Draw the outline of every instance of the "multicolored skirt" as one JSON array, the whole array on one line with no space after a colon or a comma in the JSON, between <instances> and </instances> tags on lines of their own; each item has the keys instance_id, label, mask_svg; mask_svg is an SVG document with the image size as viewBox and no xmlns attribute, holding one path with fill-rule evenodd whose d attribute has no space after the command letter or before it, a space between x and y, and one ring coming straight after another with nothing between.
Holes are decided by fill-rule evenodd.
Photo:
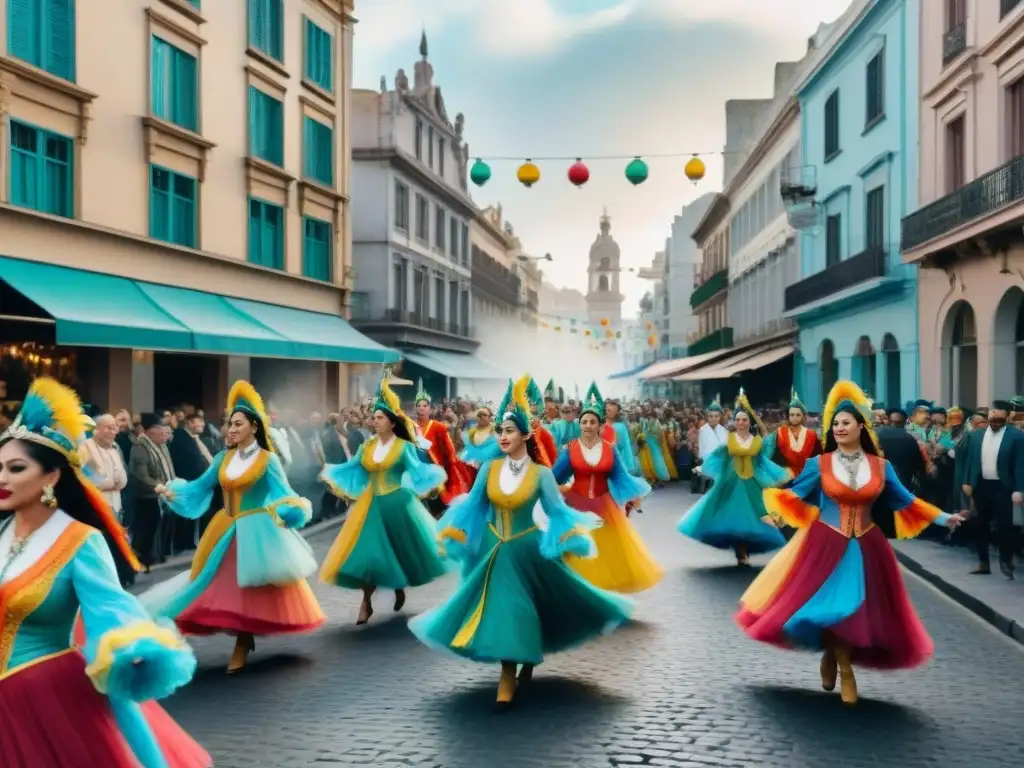
<instances>
[{"instance_id":1,"label":"multicolored skirt","mask_svg":"<svg viewBox=\"0 0 1024 768\"><path fill-rule=\"evenodd\" d=\"M853 540L818 520L797 533L761 572L742 597L736 620L750 638L784 648L820 649L835 642L850 646L854 664L881 669L913 668L925 662L933 654L933 644L909 600L894 553L883 532L876 526Z\"/></svg>"},{"instance_id":2,"label":"multicolored skirt","mask_svg":"<svg viewBox=\"0 0 1024 768\"><path fill-rule=\"evenodd\" d=\"M78 768L101 766L105 768L139 768L146 756L137 755L121 730L109 699L95 689L85 672L86 660L77 650L69 650L41 661L24 665L0 678L0 719L3 723L3 735L0 739L0 765L5 768ZM119 707L135 707L151 733L156 746L169 768L208 768L214 764L209 754L175 723L156 702L148 702L140 705L119 701Z\"/></svg>"}]
</instances>

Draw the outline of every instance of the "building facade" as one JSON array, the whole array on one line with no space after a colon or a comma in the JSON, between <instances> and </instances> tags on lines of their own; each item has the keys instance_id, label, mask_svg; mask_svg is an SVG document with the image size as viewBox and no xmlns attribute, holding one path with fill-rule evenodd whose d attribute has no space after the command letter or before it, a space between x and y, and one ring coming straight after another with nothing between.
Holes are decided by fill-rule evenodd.
<instances>
[{"instance_id":1,"label":"building facade","mask_svg":"<svg viewBox=\"0 0 1024 768\"><path fill-rule=\"evenodd\" d=\"M452 396L465 388L459 380L486 378L498 374L474 355L480 343L473 323L471 225L479 211L469 197L467 169L468 147L464 138L465 119L461 113L451 120L428 57L427 39L423 36L411 86L404 70L398 71L389 90L383 77L380 91L354 90L352 97L352 166L353 264L356 276L352 324L375 340L402 352L404 378L422 378L434 397Z\"/></svg>"},{"instance_id":2,"label":"building facade","mask_svg":"<svg viewBox=\"0 0 1024 768\"><path fill-rule=\"evenodd\" d=\"M701 256L700 250L692 237L693 230L706 213L714 198L714 193L706 193L683 208L673 219L670 236L666 243L666 257L665 278L669 304L667 320L668 344L671 357L685 357L688 342L698 330L698 321L689 300L696 286L697 275L700 268Z\"/></svg>"},{"instance_id":3,"label":"building facade","mask_svg":"<svg viewBox=\"0 0 1024 768\"><path fill-rule=\"evenodd\" d=\"M588 265L588 290L586 296L588 321L593 324L599 324L602 320L606 320L616 327L621 324L623 295L620 290L621 267L620 262L620 248L610 233L611 221L606 211L601 217L599 223L599 233L590 249Z\"/></svg>"},{"instance_id":4,"label":"building facade","mask_svg":"<svg viewBox=\"0 0 1024 768\"><path fill-rule=\"evenodd\" d=\"M690 301L691 308L698 319L697 336L688 343L687 356L696 356L733 347L733 330L729 323L729 288L728 273L731 229L728 217L728 199L717 192L711 205L692 235L701 252L701 265Z\"/></svg>"},{"instance_id":5,"label":"building facade","mask_svg":"<svg viewBox=\"0 0 1024 768\"><path fill-rule=\"evenodd\" d=\"M473 314L481 334L486 333L486 327L493 325L498 327L509 321L519 321L522 292L521 280L516 268L521 250L521 244L510 223L504 220L501 205L486 207L471 221L470 238L472 273L471 277Z\"/></svg>"},{"instance_id":6,"label":"building facade","mask_svg":"<svg viewBox=\"0 0 1024 768\"><path fill-rule=\"evenodd\" d=\"M1024 391L1024 240L1024 188L1019 182L1024 166L1024 3L1005 0L995 3L958 1L936 4L922 2L920 33L921 100L920 105L920 207L902 221L903 260L919 268L918 313L922 396L965 407L988 405L993 398L1006 398Z\"/></svg>"},{"instance_id":7,"label":"building facade","mask_svg":"<svg viewBox=\"0 0 1024 768\"><path fill-rule=\"evenodd\" d=\"M396 361L398 356L353 331L344 320L350 282L349 133L353 8L351 0L250 0L246 3L129 2L115 3L0 2L0 203L0 375L9 399L19 398L33 375L55 375L78 388L84 399L103 409L146 411L188 402L218 414L232 379L249 377L265 394L332 410L349 401L354 365Z\"/></svg>"},{"instance_id":8,"label":"building facade","mask_svg":"<svg viewBox=\"0 0 1024 768\"><path fill-rule=\"evenodd\" d=\"M818 407L836 379L853 379L876 400L898 405L919 396L917 357L916 269L900 261L898 234L900 219L916 206L918 170L918 0L872 0L856 3L826 53L800 83L802 166L798 181L805 190L813 190L814 222L802 222L801 280L785 289L786 316L798 320L802 362L797 369L798 389L810 407Z\"/></svg>"}]
</instances>

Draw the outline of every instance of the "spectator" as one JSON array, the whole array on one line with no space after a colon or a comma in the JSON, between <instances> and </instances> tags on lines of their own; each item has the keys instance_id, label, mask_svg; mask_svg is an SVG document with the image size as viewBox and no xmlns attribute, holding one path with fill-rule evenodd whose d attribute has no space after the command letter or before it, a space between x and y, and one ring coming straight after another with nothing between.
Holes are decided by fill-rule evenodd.
<instances>
[{"instance_id":1,"label":"spectator","mask_svg":"<svg viewBox=\"0 0 1024 768\"><path fill-rule=\"evenodd\" d=\"M152 565L166 559L161 543L161 524L162 510L157 490L175 477L172 459L166 444L169 437L169 428L164 425L162 417L149 412L141 417L142 434L133 446L129 460L129 474L133 482L135 491L134 547L147 572Z\"/></svg>"}]
</instances>

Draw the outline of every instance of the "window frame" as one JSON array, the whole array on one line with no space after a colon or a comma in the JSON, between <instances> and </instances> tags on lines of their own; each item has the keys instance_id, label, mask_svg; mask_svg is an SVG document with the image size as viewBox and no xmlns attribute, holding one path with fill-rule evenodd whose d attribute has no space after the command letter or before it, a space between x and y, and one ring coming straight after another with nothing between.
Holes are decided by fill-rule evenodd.
<instances>
[{"instance_id":1,"label":"window frame","mask_svg":"<svg viewBox=\"0 0 1024 768\"><path fill-rule=\"evenodd\" d=\"M831 214L826 215L825 225L826 229L825 236L825 270L838 264L843 260L842 255L842 212L836 212Z\"/></svg>"},{"instance_id":2,"label":"window frame","mask_svg":"<svg viewBox=\"0 0 1024 768\"><path fill-rule=\"evenodd\" d=\"M865 250L872 250L885 247L885 185L881 184L868 190L865 195ZM877 204L878 211L873 210L874 201L881 199ZM872 215L877 213L877 219Z\"/></svg>"},{"instance_id":3,"label":"window frame","mask_svg":"<svg viewBox=\"0 0 1024 768\"><path fill-rule=\"evenodd\" d=\"M319 25L308 16L304 16L304 46L303 79L307 82L328 93L334 94L334 35ZM321 60L317 62L314 58L314 52L322 57L326 50L326 61Z\"/></svg>"},{"instance_id":4,"label":"window frame","mask_svg":"<svg viewBox=\"0 0 1024 768\"><path fill-rule=\"evenodd\" d=\"M302 218L303 227L302 275L306 277L327 282L333 282L333 252L334 228L331 222L307 215ZM311 257L309 247L312 241L310 233L311 224L314 230L321 228L325 237L322 243L324 250L323 257L326 276L315 275L310 263Z\"/></svg>"},{"instance_id":5,"label":"window frame","mask_svg":"<svg viewBox=\"0 0 1024 768\"><path fill-rule=\"evenodd\" d=\"M198 179L175 171L159 164L151 163L149 178L149 237L159 241L190 248L198 248L199 236L199 197L200 187ZM191 206L191 229L187 243L176 238L175 224L178 220L176 203L181 197L175 191L177 179L187 180L193 189L191 199L187 201ZM155 232L154 203L155 175L158 171L167 174L168 180L166 207L166 216L167 232L166 237Z\"/></svg>"},{"instance_id":6,"label":"window frame","mask_svg":"<svg viewBox=\"0 0 1024 768\"><path fill-rule=\"evenodd\" d=\"M179 48L156 34L151 34L150 72L150 108L153 116L193 132L199 132L199 60L190 53ZM191 63L192 69L188 91L189 105L182 104L182 77L181 64ZM161 89L157 81L158 64L157 60L161 51L166 51L166 58L162 63L166 69L161 73L167 78ZM191 114L184 114L190 106Z\"/></svg>"},{"instance_id":7,"label":"window frame","mask_svg":"<svg viewBox=\"0 0 1024 768\"><path fill-rule=\"evenodd\" d=\"M885 70L885 46L883 45L869 60L865 68L865 127L863 131L867 132L885 118L886 85ZM872 74L872 66L876 68Z\"/></svg>"},{"instance_id":8,"label":"window frame","mask_svg":"<svg viewBox=\"0 0 1024 768\"><path fill-rule=\"evenodd\" d=\"M249 47L280 63L284 63L285 26L284 0L247 0L247 41ZM263 15L262 29L257 29L258 24L255 18L257 8L261 10ZM268 43L259 38L263 34L274 35L276 39ZM275 8L277 27L273 28Z\"/></svg>"},{"instance_id":9,"label":"window frame","mask_svg":"<svg viewBox=\"0 0 1024 768\"><path fill-rule=\"evenodd\" d=\"M840 92L837 87L830 93L825 102L824 109L824 162L828 163L841 153L841 109Z\"/></svg>"},{"instance_id":10,"label":"window frame","mask_svg":"<svg viewBox=\"0 0 1024 768\"><path fill-rule=\"evenodd\" d=\"M284 104L270 94L250 84L249 89L249 155L279 167L284 167ZM263 120L268 122L263 128L264 133L271 132L276 128L278 141L275 143L274 152L268 151L264 154L262 144L270 141L270 135L264 135L265 142L260 141L260 124ZM261 111L261 107L265 110L274 109L276 113Z\"/></svg>"},{"instance_id":11,"label":"window frame","mask_svg":"<svg viewBox=\"0 0 1024 768\"><path fill-rule=\"evenodd\" d=\"M28 63L54 76L72 83L76 82L77 71L76 20L77 0L66 0L67 18L64 22L66 28L67 46L65 68L60 67L53 59L53 49L50 44L54 36L53 6L51 0L42 1L27 0L37 17L28 21L32 28L30 32L32 51L18 51L20 43L16 37L16 26L13 22L14 14L13 0L7 0L7 52L11 57Z\"/></svg>"},{"instance_id":12,"label":"window frame","mask_svg":"<svg viewBox=\"0 0 1024 768\"><path fill-rule=\"evenodd\" d=\"M284 271L287 261L286 255L285 218L285 209L281 206L261 198L249 196L247 200L248 243L247 259L250 264L254 264L270 269ZM277 224L277 238L275 258L276 264L266 264L264 258L265 252L264 234L261 230L259 242L261 254L259 260L253 260L253 204L259 205L261 210L260 221L261 227L265 227L268 222L267 212L271 210L276 211L279 217Z\"/></svg>"},{"instance_id":13,"label":"window frame","mask_svg":"<svg viewBox=\"0 0 1024 768\"><path fill-rule=\"evenodd\" d=\"M8 150L8 178L10 203L16 207L65 218L75 218L76 211L75 166L75 142L72 138L13 117L8 117L8 129L10 138ZM16 170L15 153L22 157L31 157L34 168L35 202L16 199L14 174ZM54 201L52 192L43 199L42 180L50 177L48 163L55 163L67 169L64 179L65 186L59 206L50 204ZM26 151L16 147L14 134L16 126L32 132L35 138L35 150L31 155ZM66 161L46 156L46 147L48 139L56 139L63 143L67 152Z\"/></svg>"},{"instance_id":14,"label":"window frame","mask_svg":"<svg viewBox=\"0 0 1024 768\"><path fill-rule=\"evenodd\" d=\"M334 164L334 127L313 118L308 115L303 115L303 173L304 177L333 188L335 183ZM328 159L324 161L321 150L325 149L320 142L325 142L328 155ZM322 163L326 163L325 167L319 167Z\"/></svg>"},{"instance_id":15,"label":"window frame","mask_svg":"<svg viewBox=\"0 0 1024 768\"><path fill-rule=\"evenodd\" d=\"M394 184L395 206L393 225L396 230L408 234L410 230L410 188L399 179L395 179Z\"/></svg>"}]
</instances>

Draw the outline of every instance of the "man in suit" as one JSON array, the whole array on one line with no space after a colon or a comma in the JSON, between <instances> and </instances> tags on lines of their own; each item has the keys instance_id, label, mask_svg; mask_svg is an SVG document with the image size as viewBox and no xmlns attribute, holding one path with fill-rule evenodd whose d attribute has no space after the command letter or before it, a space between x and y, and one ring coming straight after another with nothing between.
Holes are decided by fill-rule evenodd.
<instances>
[{"instance_id":1,"label":"man in suit","mask_svg":"<svg viewBox=\"0 0 1024 768\"><path fill-rule=\"evenodd\" d=\"M979 565L971 574L984 575L990 574L990 549L993 523L995 528L995 544L999 550L1000 568L1008 579L1014 578L1014 558L1019 532L1013 524L1014 505L1024 504L1024 433L1006 426L1012 405L1005 401L995 401L989 411L987 429L974 431L968 440L965 472L962 492L972 505L977 522L976 539Z\"/></svg>"},{"instance_id":2,"label":"man in suit","mask_svg":"<svg viewBox=\"0 0 1024 768\"><path fill-rule=\"evenodd\" d=\"M916 492L921 480L927 475L927 466L917 439L906 430L904 426L894 426L890 424L874 428L882 451L902 484L912 492ZM872 517L889 538L895 538L895 522L893 511L879 501L873 506ZM946 535L939 530L939 535Z\"/></svg>"},{"instance_id":3,"label":"man in suit","mask_svg":"<svg viewBox=\"0 0 1024 768\"><path fill-rule=\"evenodd\" d=\"M216 452L212 450L205 433L205 421L201 415L195 413L186 417L183 423L174 430L174 437L168 446L176 475L188 481L197 480L209 467ZM208 523L212 513L208 510L198 522L175 516L171 522L173 529L171 537L175 551L186 551L195 547L199 533ZM213 511L220 507L214 506Z\"/></svg>"},{"instance_id":4,"label":"man in suit","mask_svg":"<svg viewBox=\"0 0 1024 768\"><path fill-rule=\"evenodd\" d=\"M133 543L140 560L148 572L150 565L164 560L166 556L160 545L160 535L162 511L160 504L158 490L175 477L172 459L167 447L169 432L160 415L149 413L142 416L143 433L132 447L129 462L128 474L134 484L135 492L136 515L133 527Z\"/></svg>"}]
</instances>

